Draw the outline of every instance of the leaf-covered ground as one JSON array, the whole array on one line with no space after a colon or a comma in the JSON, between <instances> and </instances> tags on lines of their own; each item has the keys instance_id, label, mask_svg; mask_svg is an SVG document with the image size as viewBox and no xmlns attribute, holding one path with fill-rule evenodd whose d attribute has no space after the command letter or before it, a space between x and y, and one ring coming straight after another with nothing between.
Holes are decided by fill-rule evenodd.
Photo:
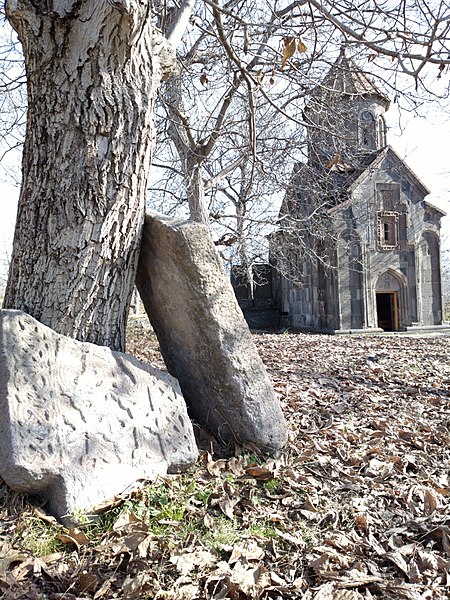
<instances>
[{"instance_id":1,"label":"leaf-covered ground","mask_svg":"<svg viewBox=\"0 0 450 600\"><path fill-rule=\"evenodd\" d=\"M195 468L187 474L158 481L120 501L95 524L75 530L64 529L46 516L44 510L22 495L11 492L3 483L0 489L0 595L8 599L75 600L79 598L108 599L266 599L355 600L373 598L409 600L450 598L450 337L366 336L345 337L299 334L257 334L255 340L282 401L290 431L289 448L277 459L264 460L254 448L237 448L232 458L217 458L215 442L197 428L198 437L203 450ZM144 360L160 361L154 336L145 329L132 328L128 350Z\"/></svg>"}]
</instances>

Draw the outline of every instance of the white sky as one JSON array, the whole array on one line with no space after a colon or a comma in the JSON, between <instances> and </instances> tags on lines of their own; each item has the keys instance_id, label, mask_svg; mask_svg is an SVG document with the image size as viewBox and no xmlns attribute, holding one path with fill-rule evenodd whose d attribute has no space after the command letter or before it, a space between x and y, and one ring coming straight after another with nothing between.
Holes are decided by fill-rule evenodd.
<instances>
[{"instance_id":1,"label":"white sky","mask_svg":"<svg viewBox=\"0 0 450 600\"><path fill-rule=\"evenodd\" d=\"M449 213L442 221L442 235L444 246L450 247L450 155L449 149L450 141L450 117L448 113L440 114L438 110L433 111L433 115L426 118L419 117L408 114L402 116L403 125L401 134L397 122L397 116L392 107L386 115L390 129L388 135L388 142L407 163L421 180L431 191L427 200ZM0 280L5 277L5 271L8 255L10 254L17 208L18 188L0 182ZM20 168L20 159L18 158L12 163L17 165L16 169Z\"/></svg>"}]
</instances>

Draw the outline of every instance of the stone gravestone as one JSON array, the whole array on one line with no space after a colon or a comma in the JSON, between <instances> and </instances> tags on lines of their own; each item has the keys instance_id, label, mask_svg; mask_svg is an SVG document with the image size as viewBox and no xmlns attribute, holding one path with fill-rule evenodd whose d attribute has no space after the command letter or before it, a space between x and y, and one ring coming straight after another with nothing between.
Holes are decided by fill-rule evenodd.
<instances>
[{"instance_id":1,"label":"stone gravestone","mask_svg":"<svg viewBox=\"0 0 450 600\"><path fill-rule=\"evenodd\" d=\"M131 357L100 346L76 341L56 333L21 311L1 310L0 315L0 475L12 489L40 495L48 501L50 512L67 523L77 521L70 516L91 511L94 506L116 495L140 479L154 479L157 475L185 470L197 460L197 449L192 428L178 383L173 377Z\"/></svg>"},{"instance_id":2,"label":"stone gravestone","mask_svg":"<svg viewBox=\"0 0 450 600\"><path fill-rule=\"evenodd\" d=\"M192 221L179 221L154 213L146 214L137 279L137 286L150 321L158 337L163 357L170 373L178 379L191 415L198 423L208 428L223 442L251 442L267 451L277 451L285 445L287 438L286 426L279 403L229 282L206 226Z\"/></svg>"}]
</instances>

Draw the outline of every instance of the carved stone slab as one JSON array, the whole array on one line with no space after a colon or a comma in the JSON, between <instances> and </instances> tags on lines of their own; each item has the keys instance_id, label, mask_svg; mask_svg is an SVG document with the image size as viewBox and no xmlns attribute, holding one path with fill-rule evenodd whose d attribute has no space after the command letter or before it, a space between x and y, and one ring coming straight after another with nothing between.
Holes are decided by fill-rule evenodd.
<instances>
[{"instance_id":1,"label":"carved stone slab","mask_svg":"<svg viewBox=\"0 0 450 600\"><path fill-rule=\"evenodd\" d=\"M196 461L197 449L192 428L178 382L168 374L124 354L114 352L107 348L76 341L56 333L21 311L1 310L0 315L0 475L12 489L41 495L48 500L49 510L59 518L83 512L121 492L139 479L152 479L157 475L186 469Z\"/></svg>"},{"instance_id":2,"label":"carved stone slab","mask_svg":"<svg viewBox=\"0 0 450 600\"><path fill-rule=\"evenodd\" d=\"M285 445L287 437L286 426L279 403L217 253L206 226L195 222L174 220L155 213L146 214L137 279L137 285L145 308L160 343L162 354L170 373L178 379L191 414L196 421L212 430L223 441L251 442L266 450L278 450Z\"/></svg>"}]
</instances>

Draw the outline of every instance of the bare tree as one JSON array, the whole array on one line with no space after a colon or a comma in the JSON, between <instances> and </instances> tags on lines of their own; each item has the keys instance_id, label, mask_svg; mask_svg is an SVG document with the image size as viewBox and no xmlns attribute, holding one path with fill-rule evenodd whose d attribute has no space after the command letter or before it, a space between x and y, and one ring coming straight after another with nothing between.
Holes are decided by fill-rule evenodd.
<instances>
[{"instance_id":1,"label":"bare tree","mask_svg":"<svg viewBox=\"0 0 450 600\"><path fill-rule=\"evenodd\" d=\"M371 0L364 2L355 2L351 0L306 0L314 13L325 19L340 32L347 44L369 50L368 60L373 61L385 56L391 60L390 69L387 62L382 63L383 68L397 74L401 72L413 77L417 87L422 86L427 88L426 78L430 66L441 76L450 64L450 4L445 0L423 2L412 0L401 0L397 3L386 0Z\"/></svg>"},{"instance_id":2,"label":"bare tree","mask_svg":"<svg viewBox=\"0 0 450 600\"><path fill-rule=\"evenodd\" d=\"M165 83L161 96L164 107L165 139L170 139L176 149L184 179L186 198L189 205L191 218L205 222L209 221L205 193L236 168L242 160L248 160L249 154L256 158L256 107L258 90L254 83L257 77L260 87L268 62L273 66L278 60L277 53L268 43L280 28L280 16L272 11L268 13L258 8L258 26L249 27L249 6L243 4L239 16L239 27L235 23L224 25L224 16L216 5L209 11L207 5L200 6L201 14L197 17L201 23L200 29L185 44L184 53L179 56L179 69L177 75L172 77ZM233 134L238 127L241 131L239 146L234 148L233 160L224 161L224 138ZM238 37L244 48L238 55L231 45L233 37ZM217 170L217 147L220 144L221 170ZM247 105L239 116L235 108L236 104L243 108L243 97ZM236 3L228 2L229 7Z\"/></svg>"},{"instance_id":3,"label":"bare tree","mask_svg":"<svg viewBox=\"0 0 450 600\"><path fill-rule=\"evenodd\" d=\"M219 9L218 5L201 5L200 28L187 39L179 58L179 72L164 84L161 95L163 109L156 163L163 171L163 177L152 186L150 204L166 212L183 211L186 200L191 218L209 223L222 256L233 265L236 259L250 274L252 263L268 254L266 243L263 252L256 239L264 238L276 221L277 210L270 198L274 194L282 195L290 178L291 160L298 160L304 146L304 137L301 125L302 98L312 83L312 62L300 32L307 31L310 25L310 14L296 11L296 2L275 10L273 6L262 2L256 6L243 3L239 12L229 10L236 4L232 1ZM288 61L295 57L295 68L288 68Z\"/></svg>"}]
</instances>

